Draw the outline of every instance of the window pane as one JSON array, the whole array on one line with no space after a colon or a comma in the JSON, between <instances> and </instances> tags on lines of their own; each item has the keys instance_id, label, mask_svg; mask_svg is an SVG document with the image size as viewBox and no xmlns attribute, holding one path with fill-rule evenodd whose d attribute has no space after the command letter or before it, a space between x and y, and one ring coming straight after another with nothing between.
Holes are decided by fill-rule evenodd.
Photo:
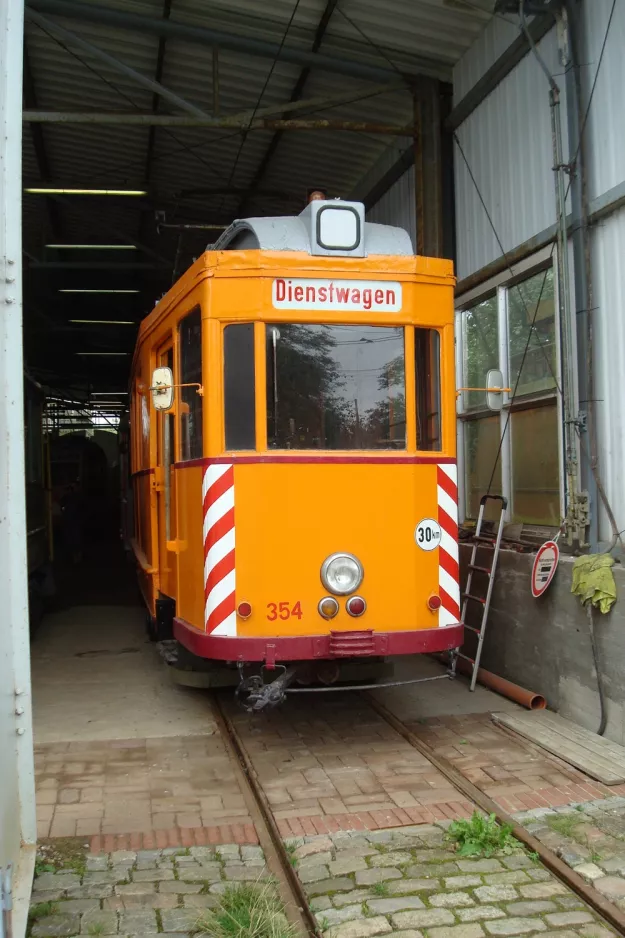
<instances>
[{"instance_id":1,"label":"window pane","mask_svg":"<svg viewBox=\"0 0 625 938\"><path fill-rule=\"evenodd\" d=\"M442 449L441 436L440 391L440 334L435 330L431 329L415 328L415 369L417 404L417 449L422 450L438 450Z\"/></svg>"},{"instance_id":2,"label":"window pane","mask_svg":"<svg viewBox=\"0 0 625 938\"><path fill-rule=\"evenodd\" d=\"M181 373L180 380L181 384L202 383L201 315L199 306L181 321L179 328ZM181 387L181 400L181 460L200 458L203 454L202 429L202 398L195 387Z\"/></svg>"},{"instance_id":3,"label":"window pane","mask_svg":"<svg viewBox=\"0 0 625 938\"><path fill-rule=\"evenodd\" d=\"M558 415L555 401L547 406L514 412L511 417L513 478L512 482L513 520L526 523L560 526Z\"/></svg>"},{"instance_id":4,"label":"window pane","mask_svg":"<svg viewBox=\"0 0 625 938\"><path fill-rule=\"evenodd\" d=\"M251 323L228 325L224 330L224 398L225 420L225 447L229 450L253 450L256 446L255 423L255 381L254 358L254 325Z\"/></svg>"},{"instance_id":5,"label":"window pane","mask_svg":"<svg viewBox=\"0 0 625 938\"><path fill-rule=\"evenodd\" d=\"M481 496L488 494L501 494L501 457L497 458L500 439L500 422L498 415L464 422L465 440L466 483L466 513L468 518L477 518ZM500 511L496 506L488 509L485 515L487 519L498 517ZM495 470L489 493L489 486L494 466Z\"/></svg>"},{"instance_id":6,"label":"window pane","mask_svg":"<svg viewBox=\"0 0 625 938\"><path fill-rule=\"evenodd\" d=\"M493 296L464 313L465 333L465 368L464 387L485 387L488 370L499 367L498 342L497 297ZM471 408L486 408L486 394L482 391L465 392L466 407Z\"/></svg>"},{"instance_id":7,"label":"window pane","mask_svg":"<svg viewBox=\"0 0 625 938\"><path fill-rule=\"evenodd\" d=\"M270 447L296 449L405 449L405 382L403 329L362 325L346 326L281 324L267 327L267 402L268 442Z\"/></svg>"},{"instance_id":8,"label":"window pane","mask_svg":"<svg viewBox=\"0 0 625 938\"><path fill-rule=\"evenodd\" d=\"M528 394L556 388L556 359L555 311L553 269L549 268L508 289L509 347L510 387L515 388L522 362L522 371L516 394Z\"/></svg>"}]
</instances>

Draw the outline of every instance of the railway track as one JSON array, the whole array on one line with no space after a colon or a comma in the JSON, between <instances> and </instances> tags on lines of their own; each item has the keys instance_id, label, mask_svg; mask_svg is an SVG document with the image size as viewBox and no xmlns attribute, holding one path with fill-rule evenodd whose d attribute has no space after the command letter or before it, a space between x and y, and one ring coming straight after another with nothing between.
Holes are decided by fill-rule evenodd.
<instances>
[{"instance_id":1,"label":"railway track","mask_svg":"<svg viewBox=\"0 0 625 938\"><path fill-rule=\"evenodd\" d=\"M224 703L224 697L214 692L212 701L215 717L226 746L234 762L249 811L256 827L269 869L275 879L290 922L296 925L301 935L320 937L321 932L307 902L306 895L288 853L250 755ZM467 800L487 814L494 814L500 823L511 825L513 835L533 854L538 856L543 865L584 902L620 933L625 935L625 913L590 886L552 851L530 834L498 805L471 782L446 759L437 754L386 707L367 692L360 692L358 696L389 726L417 751Z\"/></svg>"}]
</instances>

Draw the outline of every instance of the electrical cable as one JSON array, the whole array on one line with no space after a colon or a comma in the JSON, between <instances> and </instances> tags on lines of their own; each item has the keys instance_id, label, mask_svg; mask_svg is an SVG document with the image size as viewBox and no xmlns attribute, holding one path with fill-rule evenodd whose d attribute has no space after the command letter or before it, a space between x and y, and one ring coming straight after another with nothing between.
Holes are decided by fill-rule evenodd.
<instances>
[{"instance_id":1,"label":"electrical cable","mask_svg":"<svg viewBox=\"0 0 625 938\"><path fill-rule=\"evenodd\" d=\"M300 4L301 0L296 0L284 32L278 49L273 59L268 73L251 115L247 128L243 130L241 141L232 167L229 175L228 186L231 185L236 171L243 147L248 137L249 133L251 127L277 63L294 19Z\"/></svg>"},{"instance_id":2,"label":"electrical cable","mask_svg":"<svg viewBox=\"0 0 625 938\"><path fill-rule=\"evenodd\" d=\"M600 667L594 625L592 606L592 602L588 600L587 607L590 639L594 662L597 679L597 683L600 705L600 725L596 735L603 736L605 732L608 717L602 669Z\"/></svg>"}]
</instances>

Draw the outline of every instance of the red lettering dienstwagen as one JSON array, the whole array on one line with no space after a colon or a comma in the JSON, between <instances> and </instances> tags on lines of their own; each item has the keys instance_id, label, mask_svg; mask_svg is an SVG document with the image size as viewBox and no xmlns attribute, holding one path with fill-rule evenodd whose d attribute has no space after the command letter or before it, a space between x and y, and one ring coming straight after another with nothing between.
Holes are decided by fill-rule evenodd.
<instances>
[{"instance_id":1,"label":"red lettering dienstwagen","mask_svg":"<svg viewBox=\"0 0 625 938\"><path fill-rule=\"evenodd\" d=\"M377 281L292 279L278 278L273 281L273 306L279 308L296 308L313 309L317 308L393 312L400 311L402 306L402 286L399 282Z\"/></svg>"}]
</instances>

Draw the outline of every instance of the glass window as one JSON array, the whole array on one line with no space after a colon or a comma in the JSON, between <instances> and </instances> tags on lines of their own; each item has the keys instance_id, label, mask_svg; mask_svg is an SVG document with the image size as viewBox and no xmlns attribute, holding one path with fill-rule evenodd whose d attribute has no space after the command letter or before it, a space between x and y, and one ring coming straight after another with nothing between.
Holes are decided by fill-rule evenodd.
<instances>
[{"instance_id":1,"label":"glass window","mask_svg":"<svg viewBox=\"0 0 625 938\"><path fill-rule=\"evenodd\" d=\"M227 325L224 330L224 400L225 422L225 449L230 450L253 450L256 446L255 421L255 379L254 356L254 325L250 323Z\"/></svg>"},{"instance_id":2,"label":"glass window","mask_svg":"<svg viewBox=\"0 0 625 938\"><path fill-rule=\"evenodd\" d=\"M434 329L415 328L415 367L417 414L417 449L422 450L438 450L442 449L441 432L440 389L440 334Z\"/></svg>"},{"instance_id":3,"label":"glass window","mask_svg":"<svg viewBox=\"0 0 625 938\"><path fill-rule=\"evenodd\" d=\"M180 384L202 384L201 312L198 306L179 323L180 359ZM180 387L181 460L201 458L203 454L202 425L202 396L198 394L196 387Z\"/></svg>"},{"instance_id":4,"label":"glass window","mask_svg":"<svg viewBox=\"0 0 625 938\"><path fill-rule=\"evenodd\" d=\"M558 419L557 407L555 399L547 405L513 412L511 417L512 451L512 518L517 522L555 526L560 525L560 493Z\"/></svg>"},{"instance_id":5,"label":"glass window","mask_svg":"<svg viewBox=\"0 0 625 938\"><path fill-rule=\"evenodd\" d=\"M490 494L502 494L501 458L498 454L500 438L500 422L498 414L488 417L466 421L465 426L466 501L466 515L470 518L477 518L480 498L489 491L491 476ZM496 508L489 511L485 516L487 518L499 516Z\"/></svg>"},{"instance_id":6,"label":"glass window","mask_svg":"<svg viewBox=\"0 0 625 938\"><path fill-rule=\"evenodd\" d=\"M270 447L292 449L406 449L404 338L403 328L360 325L281 324L266 326L267 372L267 412L268 442Z\"/></svg>"},{"instance_id":7,"label":"glass window","mask_svg":"<svg viewBox=\"0 0 625 938\"><path fill-rule=\"evenodd\" d=\"M549 268L508 289L509 370L510 386L515 389L521 366L522 370L516 393L520 395L555 389L556 359L555 311L553 268Z\"/></svg>"},{"instance_id":8,"label":"glass window","mask_svg":"<svg viewBox=\"0 0 625 938\"><path fill-rule=\"evenodd\" d=\"M465 328L465 370L464 387L484 388L488 371L499 367L498 339L497 297L493 296L465 312L464 318ZM485 394L482 390L465 392L465 400L467 408L482 408L485 404Z\"/></svg>"}]
</instances>

